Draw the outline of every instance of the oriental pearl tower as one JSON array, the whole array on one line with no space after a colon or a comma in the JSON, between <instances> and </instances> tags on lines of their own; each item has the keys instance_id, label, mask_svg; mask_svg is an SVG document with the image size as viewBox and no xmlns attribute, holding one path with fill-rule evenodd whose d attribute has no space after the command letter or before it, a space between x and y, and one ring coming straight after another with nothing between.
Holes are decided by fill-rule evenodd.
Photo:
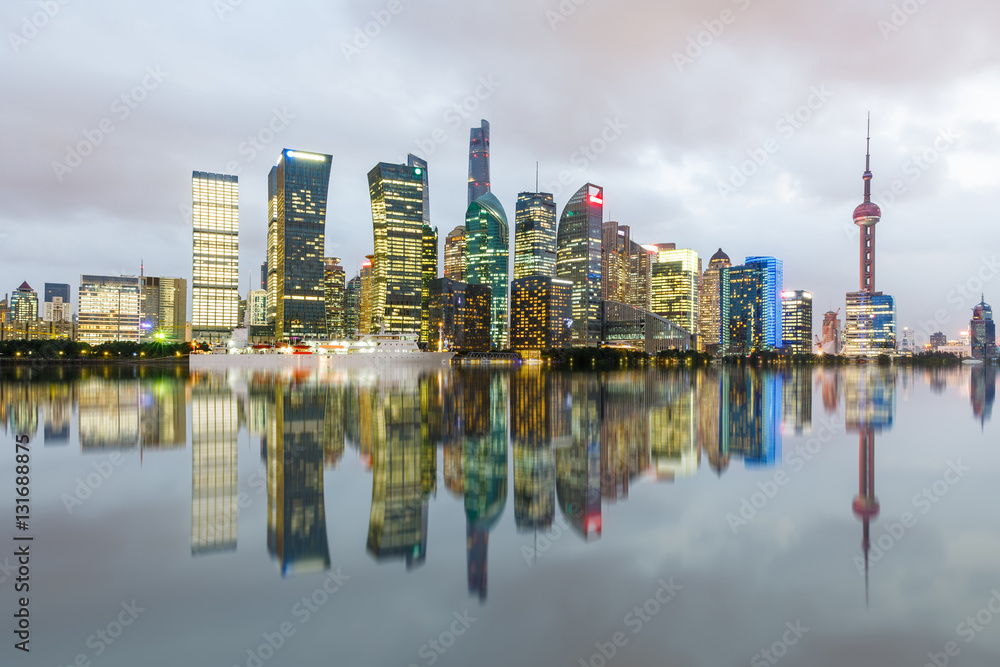
<instances>
[{"instance_id":1,"label":"oriental pearl tower","mask_svg":"<svg viewBox=\"0 0 1000 667\"><path fill-rule=\"evenodd\" d=\"M880 220L881 214L880 207L871 201L871 187L872 173L870 169L870 116L869 114L866 156L866 168L863 175L864 185L864 202L856 207L853 216L854 223L860 227L860 292L870 294L874 293L875 226Z\"/></svg>"}]
</instances>

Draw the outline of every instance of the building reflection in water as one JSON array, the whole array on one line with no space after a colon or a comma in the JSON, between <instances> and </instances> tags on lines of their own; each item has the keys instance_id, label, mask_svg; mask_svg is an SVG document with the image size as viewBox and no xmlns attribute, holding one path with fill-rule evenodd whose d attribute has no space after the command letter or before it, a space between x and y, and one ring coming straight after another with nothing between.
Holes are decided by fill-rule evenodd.
<instances>
[{"instance_id":1,"label":"building reflection in water","mask_svg":"<svg viewBox=\"0 0 1000 667\"><path fill-rule=\"evenodd\" d=\"M192 434L192 452L191 553L195 556L236 550L237 530L238 456L237 439L240 422L240 409L236 398L222 376L201 376L196 378L191 394Z\"/></svg>"},{"instance_id":2,"label":"building reflection in water","mask_svg":"<svg viewBox=\"0 0 1000 667\"><path fill-rule=\"evenodd\" d=\"M370 464L373 474L372 497L367 545L367 550L379 561L403 558L408 569L423 563L426 557L429 498L436 484L436 453L429 439L424 437L421 385L426 385L426 378L419 381L385 381L360 384L349 400L351 412L360 418L357 429L350 429L349 437L358 444L363 458Z\"/></svg>"},{"instance_id":3,"label":"building reflection in water","mask_svg":"<svg viewBox=\"0 0 1000 667\"><path fill-rule=\"evenodd\" d=\"M782 427L783 434L792 435L805 435L812 432L812 377L813 371L810 366L793 366L782 371L782 410L783 414Z\"/></svg>"},{"instance_id":4,"label":"building reflection in water","mask_svg":"<svg viewBox=\"0 0 1000 667\"><path fill-rule=\"evenodd\" d=\"M485 373L474 371L467 374L459 374L464 379L460 392L465 416L464 423L463 453L464 504L467 521L467 571L469 594L478 595L481 602L487 598L487 564L489 533L498 523L506 505L507 495L507 408L509 375L505 373Z\"/></svg>"},{"instance_id":5,"label":"building reflection in water","mask_svg":"<svg viewBox=\"0 0 1000 667\"><path fill-rule=\"evenodd\" d=\"M868 602L870 538L870 523L879 516L880 507L875 488L875 435L891 429L895 411L896 372L892 369L868 365L863 367L853 366L843 369L843 379L845 410L845 426L848 433L858 433L859 445L858 493L852 501L854 515L862 521L862 548L864 557L865 590L866 606Z\"/></svg>"},{"instance_id":6,"label":"building reflection in water","mask_svg":"<svg viewBox=\"0 0 1000 667\"><path fill-rule=\"evenodd\" d=\"M648 397L648 404L635 414L626 417L639 426L644 433L638 436L649 443L643 450L650 452L650 463L657 480L668 482L695 475L700 462L701 451L698 434L700 422L696 416L697 382L696 376L688 371L679 371L657 379L647 378L645 384L632 383L642 396ZM711 429L717 433L719 428L716 422Z\"/></svg>"},{"instance_id":7,"label":"building reflection in water","mask_svg":"<svg viewBox=\"0 0 1000 667\"><path fill-rule=\"evenodd\" d=\"M585 539L599 538L602 531L601 499L602 479L601 435L602 393L601 375L580 373L570 375L571 420L569 445L556 451L556 487L557 501L563 517L574 530Z\"/></svg>"},{"instance_id":8,"label":"building reflection in water","mask_svg":"<svg viewBox=\"0 0 1000 667\"><path fill-rule=\"evenodd\" d=\"M783 388L783 377L779 373L760 371L753 367L738 366L732 367L725 366L720 369L707 369L698 380L700 440L712 469L720 476L727 468L732 459L741 459L747 468L773 467L780 460L782 439L781 431L783 406L786 398ZM796 410L795 423L811 423L811 407L796 404L795 398ZM801 391L801 385L791 391Z\"/></svg>"},{"instance_id":9,"label":"building reflection in water","mask_svg":"<svg viewBox=\"0 0 1000 667\"><path fill-rule=\"evenodd\" d=\"M970 384L970 391L973 413L975 417L980 423L982 428L985 428L985 423L990 420L996 391L996 367L992 365L979 365L972 368Z\"/></svg>"},{"instance_id":10,"label":"building reflection in water","mask_svg":"<svg viewBox=\"0 0 1000 667\"><path fill-rule=\"evenodd\" d=\"M323 475L325 456L323 440L326 402L326 389L310 383L274 384L272 398L266 405L266 444L268 551L277 562L283 576L318 573L330 567L324 506L324 484Z\"/></svg>"}]
</instances>

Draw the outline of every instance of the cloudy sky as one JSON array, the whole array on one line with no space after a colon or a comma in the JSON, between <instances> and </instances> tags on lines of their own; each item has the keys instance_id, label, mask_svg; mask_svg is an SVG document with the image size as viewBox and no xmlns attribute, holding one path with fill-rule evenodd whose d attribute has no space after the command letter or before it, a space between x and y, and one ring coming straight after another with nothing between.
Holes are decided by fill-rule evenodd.
<instances>
[{"instance_id":1,"label":"cloudy sky","mask_svg":"<svg viewBox=\"0 0 1000 667\"><path fill-rule=\"evenodd\" d=\"M861 200L866 113L872 111L873 190L884 215L877 229L876 288L896 296L900 325L958 334L981 290L1000 307L998 210L1000 177L1000 5L990 0L845 0L841 2L530 0L375 0L273 3L260 0L187 0L176 3L49 1L0 3L0 112L4 141L0 179L0 293L14 290L24 279L40 291L45 281L78 284L80 273L137 273L141 259L148 275L191 275L190 178L192 170L237 173L240 181L241 290L258 283L266 236L266 175L282 147L333 154L326 255L341 257L351 276L373 244L366 172L379 161L402 162L410 151L429 159L432 221L443 235L464 220L469 127L486 117L492 124L492 188L512 217L517 192L534 189L535 161L539 161L541 187L555 193L559 208L587 180L605 187L606 215L632 227L635 240L694 248L706 259L721 246L736 262L748 255L771 254L785 260L785 288L812 290L818 312L843 307L844 293L858 287L858 248L850 213Z\"/></svg>"}]
</instances>

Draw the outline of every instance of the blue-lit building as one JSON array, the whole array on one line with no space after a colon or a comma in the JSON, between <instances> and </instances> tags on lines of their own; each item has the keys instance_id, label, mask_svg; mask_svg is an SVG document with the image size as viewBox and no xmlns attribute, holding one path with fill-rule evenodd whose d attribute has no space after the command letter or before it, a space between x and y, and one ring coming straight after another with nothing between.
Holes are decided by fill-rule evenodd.
<instances>
[{"instance_id":1,"label":"blue-lit building","mask_svg":"<svg viewBox=\"0 0 1000 667\"><path fill-rule=\"evenodd\" d=\"M292 337L321 338L326 336L325 267L324 263L326 211L332 156L284 149L268 175L267 300L267 314L269 323L273 322L275 339Z\"/></svg>"},{"instance_id":2,"label":"blue-lit building","mask_svg":"<svg viewBox=\"0 0 1000 667\"><path fill-rule=\"evenodd\" d=\"M603 187L587 183L572 196L564 208L557 231L556 277L572 282L572 346L593 346L601 345L603 194Z\"/></svg>"},{"instance_id":3,"label":"blue-lit building","mask_svg":"<svg viewBox=\"0 0 1000 667\"><path fill-rule=\"evenodd\" d=\"M68 284L44 283L44 303L52 303L54 297L61 297L64 303L70 303L70 285Z\"/></svg>"},{"instance_id":4,"label":"blue-lit building","mask_svg":"<svg viewBox=\"0 0 1000 667\"><path fill-rule=\"evenodd\" d=\"M760 266L762 283L762 322L765 349L773 349L783 347L782 316L783 262L773 257L767 256L746 257L744 264L748 266Z\"/></svg>"}]
</instances>

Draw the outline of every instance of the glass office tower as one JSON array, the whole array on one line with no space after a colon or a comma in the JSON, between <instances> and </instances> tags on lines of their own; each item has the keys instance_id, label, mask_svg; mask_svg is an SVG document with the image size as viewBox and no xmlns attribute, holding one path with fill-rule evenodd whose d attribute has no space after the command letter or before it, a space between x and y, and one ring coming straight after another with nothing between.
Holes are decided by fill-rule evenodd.
<instances>
[{"instance_id":1,"label":"glass office tower","mask_svg":"<svg viewBox=\"0 0 1000 667\"><path fill-rule=\"evenodd\" d=\"M275 339L306 338L323 338L326 332L324 281L324 246L327 200L332 156L284 149L268 176L268 318L274 325Z\"/></svg>"},{"instance_id":2,"label":"glass office tower","mask_svg":"<svg viewBox=\"0 0 1000 667\"><path fill-rule=\"evenodd\" d=\"M587 182L572 196L563 211L557 233L557 248L556 269L557 277L573 282L572 305L572 346L599 346L601 341L602 242L603 188Z\"/></svg>"},{"instance_id":3,"label":"glass office tower","mask_svg":"<svg viewBox=\"0 0 1000 667\"><path fill-rule=\"evenodd\" d=\"M476 199L469 207L466 216L466 283L488 285L491 290L491 343L494 349L506 349L508 345L509 228L503 207L494 195L488 193Z\"/></svg>"},{"instance_id":4,"label":"glass office tower","mask_svg":"<svg viewBox=\"0 0 1000 667\"><path fill-rule=\"evenodd\" d=\"M372 263L371 325L376 332L383 326L388 333L421 333L423 296L425 203L427 178L425 164L410 154L407 164L380 163L369 172L368 177L372 210L375 252Z\"/></svg>"},{"instance_id":5,"label":"glass office tower","mask_svg":"<svg viewBox=\"0 0 1000 667\"><path fill-rule=\"evenodd\" d=\"M555 277L556 253L556 209L552 194L523 192L518 194L515 216L515 243L514 280L534 275L551 277Z\"/></svg>"},{"instance_id":6,"label":"glass office tower","mask_svg":"<svg viewBox=\"0 0 1000 667\"><path fill-rule=\"evenodd\" d=\"M761 270L763 304L762 311L762 323L765 347L769 349L782 348L782 313L781 294L783 290L783 262L773 257L767 256L746 257L745 266L759 266Z\"/></svg>"},{"instance_id":7,"label":"glass office tower","mask_svg":"<svg viewBox=\"0 0 1000 667\"><path fill-rule=\"evenodd\" d=\"M239 325L239 211L238 176L194 171L192 177L193 268L192 273L192 336L196 341L215 342L228 339L231 331Z\"/></svg>"}]
</instances>

